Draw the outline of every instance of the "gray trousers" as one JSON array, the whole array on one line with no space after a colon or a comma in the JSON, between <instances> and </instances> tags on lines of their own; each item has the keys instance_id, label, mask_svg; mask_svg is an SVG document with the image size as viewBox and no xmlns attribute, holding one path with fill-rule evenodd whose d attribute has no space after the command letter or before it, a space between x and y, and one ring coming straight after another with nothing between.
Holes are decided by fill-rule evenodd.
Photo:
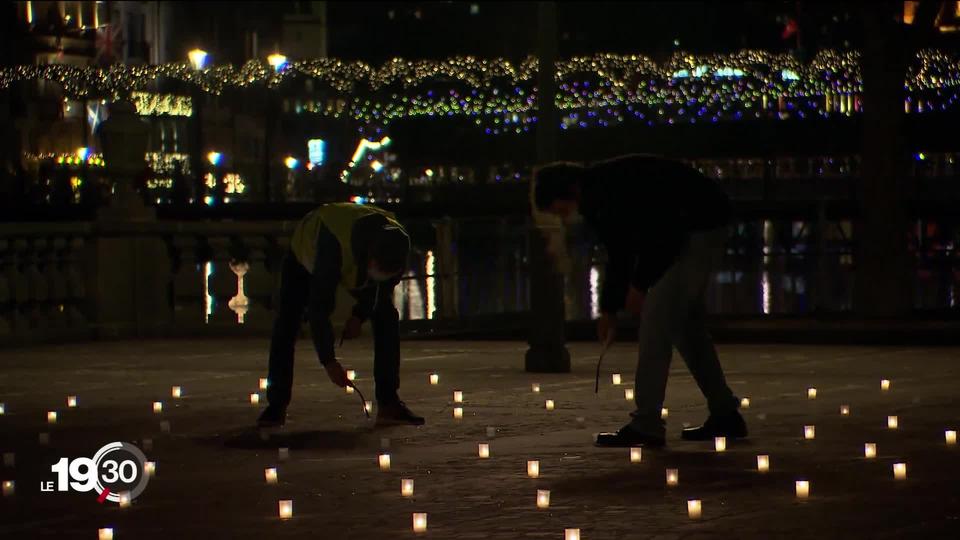
<instances>
[{"instance_id":1,"label":"gray trousers","mask_svg":"<svg viewBox=\"0 0 960 540\"><path fill-rule=\"evenodd\" d=\"M661 278L648 290L643 307L639 338L639 355L635 383L635 411L630 424L633 429L648 435L664 436L665 424L661 417L673 348L677 349L706 399L711 414L723 415L739 409L739 402L727 384L712 340L706 328L705 311L705 292L709 277L722 259L727 230L723 228L692 233L688 244L680 256Z\"/></svg>"}]
</instances>

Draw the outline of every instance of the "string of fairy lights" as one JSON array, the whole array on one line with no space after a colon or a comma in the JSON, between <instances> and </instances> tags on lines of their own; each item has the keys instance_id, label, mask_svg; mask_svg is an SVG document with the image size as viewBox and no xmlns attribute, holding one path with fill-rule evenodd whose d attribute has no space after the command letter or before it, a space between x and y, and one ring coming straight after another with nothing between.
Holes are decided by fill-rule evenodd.
<instances>
[{"instance_id":1,"label":"string of fairy lights","mask_svg":"<svg viewBox=\"0 0 960 540\"><path fill-rule=\"evenodd\" d=\"M202 67L186 62L149 66L117 65L103 70L62 65L28 66L0 69L0 89L19 81L50 80L60 84L65 95L74 99L138 97L138 109L188 116L192 113L189 98L170 96L146 102L143 94L159 80L179 81L214 96L258 86L281 91L287 111L333 118L346 117L358 123L362 134L378 133L394 120L421 117L464 117L491 134L527 131L537 121L536 108L538 59L532 57L516 64L503 59L483 59L467 56L438 61L394 59L380 66L330 59L273 62L251 61L238 68L230 65ZM806 64L790 55L751 50L727 54L694 55L678 52L662 65L643 55L596 54L559 61L556 66L558 89L556 99L564 129L614 125L629 120L658 124L709 122L767 117L783 119L858 113L863 85L858 51L822 51ZM910 62L905 78L906 112L927 112L955 107L960 91L960 54L924 49Z\"/></svg>"}]
</instances>

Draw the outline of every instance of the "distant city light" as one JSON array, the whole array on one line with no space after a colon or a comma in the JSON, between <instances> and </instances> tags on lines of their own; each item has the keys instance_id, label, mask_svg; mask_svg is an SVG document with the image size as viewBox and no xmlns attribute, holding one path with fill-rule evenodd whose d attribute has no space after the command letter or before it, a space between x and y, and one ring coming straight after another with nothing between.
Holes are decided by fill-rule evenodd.
<instances>
[{"instance_id":1,"label":"distant city light","mask_svg":"<svg viewBox=\"0 0 960 540\"><path fill-rule=\"evenodd\" d=\"M207 158L210 164L216 167L220 162L222 158L222 154L216 151L212 151L207 154Z\"/></svg>"},{"instance_id":2,"label":"distant city light","mask_svg":"<svg viewBox=\"0 0 960 540\"><path fill-rule=\"evenodd\" d=\"M359 205L364 205L369 200L365 197L361 196L354 196L349 200L352 202Z\"/></svg>"},{"instance_id":3,"label":"distant city light","mask_svg":"<svg viewBox=\"0 0 960 540\"><path fill-rule=\"evenodd\" d=\"M295 158L291 156L285 157L284 163L287 168L291 170L295 169L299 166L299 161Z\"/></svg>"},{"instance_id":4,"label":"distant city light","mask_svg":"<svg viewBox=\"0 0 960 540\"><path fill-rule=\"evenodd\" d=\"M201 49L193 49L188 53L188 57L190 62L194 69L201 70L205 67L206 61L208 57L208 53Z\"/></svg>"},{"instance_id":5,"label":"distant city light","mask_svg":"<svg viewBox=\"0 0 960 540\"><path fill-rule=\"evenodd\" d=\"M89 148L85 147L81 147L76 150L77 156L81 162L86 161L90 153Z\"/></svg>"},{"instance_id":6,"label":"distant city light","mask_svg":"<svg viewBox=\"0 0 960 540\"><path fill-rule=\"evenodd\" d=\"M267 60L270 65L278 72L282 70L285 65L287 65L288 61L286 56L278 53L275 53L268 56Z\"/></svg>"},{"instance_id":7,"label":"distant city light","mask_svg":"<svg viewBox=\"0 0 960 540\"><path fill-rule=\"evenodd\" d=\"M384 167L384 166L380 161L376 160L373 160L370 165L373 170L378 173L382 171Z\"/></svg>"}]
</instances>

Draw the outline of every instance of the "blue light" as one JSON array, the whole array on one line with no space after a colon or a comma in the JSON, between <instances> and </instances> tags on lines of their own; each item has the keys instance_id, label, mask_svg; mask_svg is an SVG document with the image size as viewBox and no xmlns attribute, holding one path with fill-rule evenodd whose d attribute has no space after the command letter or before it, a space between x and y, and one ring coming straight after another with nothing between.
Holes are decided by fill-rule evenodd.
<instances>
[{"instance_id":1,"label":"blue light","mask_svg":"<svg viewBox=\"0 0 960 540\"><path fill-rule=\"evenodd\" d=\"M308 151L308 159L316 166L323 165L325 160L325 141L322 139L311 139L307 141Z\"/></svg>"}]
</instances>

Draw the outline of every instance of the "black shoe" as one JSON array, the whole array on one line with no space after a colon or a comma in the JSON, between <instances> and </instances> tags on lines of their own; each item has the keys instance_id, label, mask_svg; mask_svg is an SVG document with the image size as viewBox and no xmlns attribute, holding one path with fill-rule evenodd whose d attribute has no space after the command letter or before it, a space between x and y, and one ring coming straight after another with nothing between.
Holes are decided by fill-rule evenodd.
<instances>
[{"instance_id":1,"label":"black shoe","mask_svg":"<svg viewBox=\"0 0 960 540\"><path fill-rule=\"evenodd\" d=\"M601 447L636 447L659 448L665 446L665 438L654 436L644 434L633 429L628 424L615 433L601 433L597 435L595 445Z\"/></svg>"},{"instance_id":2,"label":"black shoe","mask_svg":"<svg viewBox=\"0 0 960 540\"><path fill-rule=\"evenodd\" d=\"M743 418L738 411L722 416L710 415L704 424L701 426L683 429L681 436L682 439L692 441L705 441L712 440L716 437L724 437L731 439L746 438L748 435L747 427Z\"/></svg>"},{"instance_id":3,"label":"black shoe","mask_svg":"<svg viewBox=\"0 0 960 540\"><path fill-rule=\"evenodd\" d=\"M415 415L402 401L398 401L391 404L378 404L376 426L407 425L412 425L419 426L425 424L425 418Z\"/></svg>"},{"instance_id":4,"label":"black shoe","mask_svg":"<svg viewBox=\"0 0 960 540\"><path fill-rule=\"evenodd\" d=\"M286 410L277 407L269 405L261 414L257 422L259 428L273 428L283 426L286 418Z\"/></svg>"}]
</instances>

